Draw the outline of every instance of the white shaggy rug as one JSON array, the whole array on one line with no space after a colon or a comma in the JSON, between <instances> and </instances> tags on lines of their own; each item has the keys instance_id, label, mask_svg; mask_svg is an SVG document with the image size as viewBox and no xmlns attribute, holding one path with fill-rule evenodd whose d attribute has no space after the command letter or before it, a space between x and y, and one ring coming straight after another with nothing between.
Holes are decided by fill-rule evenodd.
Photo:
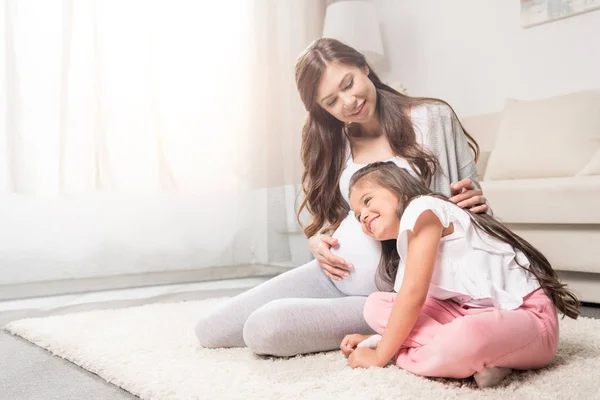
<instances>
[{"instance_id":1,"label":"white shaggy rug","mask_svg":"<svg viewBox=\"0 0 600 400\"><path fill-rule=\"evenodd\" d=\"M213 300L151 305L121 309L91 311L51 317L26 319L12 322L5 329L30 341L100 376L108 381L144 399L341 399L472 399L596 399L600 398L600 381L597 377L600 365L600 320L582 318L576 321L565 319L561 321L561 341L557 356L549 367L538 371L521 372L511 375L500 388L478 390L471 381L431 380L415 376L394 367L353 370L346 366L346 360L340 352L333 352L283 359L257 357L246 349L204 349L198 345L194 332L195 322L199 315L222 300Z\"/></svg>"}]
</instances>

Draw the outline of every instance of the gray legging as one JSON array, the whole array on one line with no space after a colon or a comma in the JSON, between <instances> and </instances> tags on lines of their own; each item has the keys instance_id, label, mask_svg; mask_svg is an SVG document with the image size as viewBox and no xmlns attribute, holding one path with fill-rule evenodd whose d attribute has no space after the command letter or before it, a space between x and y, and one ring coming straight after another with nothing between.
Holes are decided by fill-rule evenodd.
<instances>
[{"instance_id":1,"label":"gray legging","mask_svg":"<svg viewBox=\"0 0 600 400\"><path fill-rule=\"evenodd\" d=\"M317 261L313 261L282 274L227 301L219 307L201 318L196 327L196 334L202 346L210 348L231 347L248 347L256 354L280 356L291 356L300 354L338 349L341 341L346 334L355 333L374 333L362 317L366 296L349 296L341 292L322 271Z\"/></svg>"}]
</instances>

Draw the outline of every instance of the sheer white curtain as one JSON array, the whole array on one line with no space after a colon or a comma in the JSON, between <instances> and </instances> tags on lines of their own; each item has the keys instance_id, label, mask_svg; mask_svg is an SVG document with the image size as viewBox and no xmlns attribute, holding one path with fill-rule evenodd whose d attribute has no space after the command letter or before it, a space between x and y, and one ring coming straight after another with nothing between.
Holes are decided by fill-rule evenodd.
<instances>
[{"instance_id":1,"label":"sheer white curtain","mask_svg":"<svg viewBox=\"0 0 600 400\"><path fill-rule=\"evenodd\" d=\"M242 129L248 117L247 104L249 93L248 43L249 15L252 2L242 1L233 2L76 0L64 1L5 1L6 38L5 42L6 112L2 135L3 151L7 156L0 166L0 187L3 191L46 196L66 195L99 190L120 192L199 191L211 186L227 186L234 182L232 160L236 160L236 145L244 134Z\"/></svg>"},{"instance_id":2,"label":"sheer white curtain","mask_svg":"<svg viewBox=\"0 0 600 400\"><path fill-rule=\"evenodd\" d=\"M253 127L253 145L245 149L257 159L253 166L253 181L261 187L267 187L268 222L266 235L269 262L297 265L310 259L305 238L299 229L295 215L295 202L299 187L301 172L300 153L301 129L306 113L297 93L293 71L296 59L311 41L321 36L325 11L329 0L259 0L254 2L253 39L252 72L253 114L262 116L252 121Z\"/></svg>"},{"instance_id":3,"label":"sheer white curtain","mask_svg":"<svg viewBox=\"0 0 600 400\"><path fill-rule=\"evenodd\" d=\"M0 238L7 242L0 255L14 260L10 253L26 250L33 255L41 245L40 260L51 250L54 261L46 265L36 261L22 269L15 281L38 280L177 269L220 264L269 263L269 246L283 245L268 234L272 222L289 220L289 205L275 215L269 208L270 188L299 180L300 126L304 113L293 87L293 64L296 56L312 40L320 35L326 0L231 0L227 1L141 0L3 0L0 17L0 200L2 204ZM145 264L136 269L124 271L120 251L132 253L126 261Z\"/></svg>"}]
</instances>

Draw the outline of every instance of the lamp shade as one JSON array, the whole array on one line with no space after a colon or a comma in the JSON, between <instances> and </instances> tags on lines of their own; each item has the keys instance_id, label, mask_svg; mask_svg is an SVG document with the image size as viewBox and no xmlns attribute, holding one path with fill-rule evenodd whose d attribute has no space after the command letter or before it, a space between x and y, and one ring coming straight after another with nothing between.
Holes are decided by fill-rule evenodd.
<instances>
[{"instance_id":1,"label":"lamp shade","mask_svg":"<svg viewBox=\"0 0 600 400\"><path fill-rule=\"evenodd\" d=\"M323 32L323 37L327 37L336 39L354 48L364 54L369 62L373 65L379 64L383 60L384 56L383 45L375 6L368 1L340 1L332 4L327 7Z\"/></svg>"}]
</instances>

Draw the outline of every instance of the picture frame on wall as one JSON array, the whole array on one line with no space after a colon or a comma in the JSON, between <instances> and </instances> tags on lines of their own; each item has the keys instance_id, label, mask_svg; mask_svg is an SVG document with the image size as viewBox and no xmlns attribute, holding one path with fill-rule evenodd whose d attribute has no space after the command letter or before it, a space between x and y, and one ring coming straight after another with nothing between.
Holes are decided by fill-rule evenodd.
<instances>
[{"instance_id":1,"label":"picture frame on wall","mask_svg":"<svg viewBox=\"0 0 600 400\"><path fill-rule=\"evenodd\" d=\"M525 28L569 17L590 11L600 9L600 0L520 0L520 12L521 26Z\"/></svg>"}]
</instances>

